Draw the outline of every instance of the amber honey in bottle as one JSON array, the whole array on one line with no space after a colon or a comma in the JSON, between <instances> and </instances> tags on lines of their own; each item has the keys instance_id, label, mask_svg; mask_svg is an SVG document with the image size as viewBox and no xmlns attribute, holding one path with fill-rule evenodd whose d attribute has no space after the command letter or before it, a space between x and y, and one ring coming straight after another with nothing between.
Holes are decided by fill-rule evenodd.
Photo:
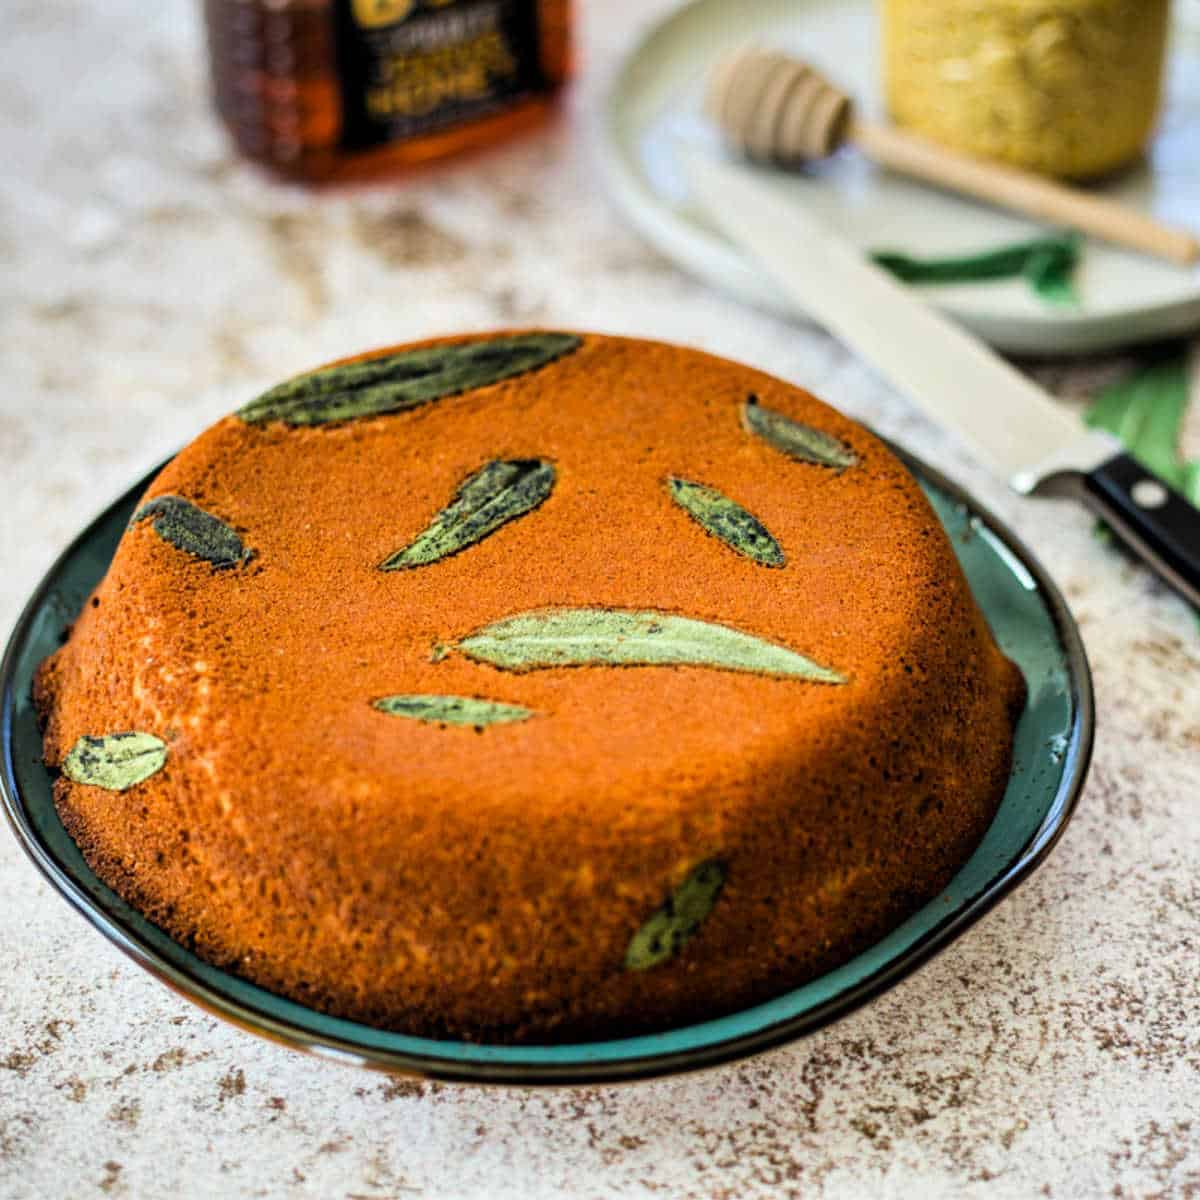
<instances>
[{"instance_id":1,"label":"amber honey in bottle","mask_svg":"<svg viewBox=\"0 0 1200 1200\"><path fill-rule=\"evenodd\" d=\"M313 180L372 175L493 142L532 123L545 113L569 68L569 0L204 0L216 105L242 153L287 175Z\"/></svg>"}]
</instances>

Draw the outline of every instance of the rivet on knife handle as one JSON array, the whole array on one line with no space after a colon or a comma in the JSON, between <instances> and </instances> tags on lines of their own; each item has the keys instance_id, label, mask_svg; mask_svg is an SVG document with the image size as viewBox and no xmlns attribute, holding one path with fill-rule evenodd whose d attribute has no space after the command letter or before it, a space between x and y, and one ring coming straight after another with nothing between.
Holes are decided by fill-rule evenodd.
<instances>
[{"instance_id":1,"label":"rivet on knife handle","mask_svg":"<svg viewBox=\"0 0 1200 1200\"><path fill-rule=\"evenodd\" d=\"M1200 609L1200 510L1191 505L1182 495L1153 476L1128 454L1119 454L1082 478L1083 499L1137 555L1146 561L1189 602Z\"/></svg>"}]
</instances>

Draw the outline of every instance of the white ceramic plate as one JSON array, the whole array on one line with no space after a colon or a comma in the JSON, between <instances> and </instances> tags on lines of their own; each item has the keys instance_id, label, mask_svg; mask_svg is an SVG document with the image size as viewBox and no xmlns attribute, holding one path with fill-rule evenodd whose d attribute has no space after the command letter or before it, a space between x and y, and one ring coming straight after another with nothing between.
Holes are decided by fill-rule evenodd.
<instances>
[{"instance_id":1,"label":"white ceramic plate","mask_svg":"<svg viewBox=\"0 0 1200 1200\"><path fill-rule=\"evenodd\" d=\"M709 282L746 301L787 313L789 302L711 226L692 202L676 155L681 144L720 151L719 139L701 114L702 83L713 63L731 48L750 40L802 54L857 98L860 111L879 116L875 6L867 0L695 0L668 17L642 40L619 70L603 112L602 157L611 191L632 224L662 252ZM1021 354L1078 354L1200 329L1200 267L1179 268L1089 240L1077 276L1079 308L1048 307L1020 280L922 288L922 294L997 347ZM766 177L864 249L897 249L919 255L978 251L1037 234L1037 225L878 170L852 151L846 151L797 175L764 170ZM1158 132L1144 163L1102 189L1119 201L1175 224L1200 228L1200 28L1178 24L1174 37L1165 104Z\"/></svg>"}]
</instances>

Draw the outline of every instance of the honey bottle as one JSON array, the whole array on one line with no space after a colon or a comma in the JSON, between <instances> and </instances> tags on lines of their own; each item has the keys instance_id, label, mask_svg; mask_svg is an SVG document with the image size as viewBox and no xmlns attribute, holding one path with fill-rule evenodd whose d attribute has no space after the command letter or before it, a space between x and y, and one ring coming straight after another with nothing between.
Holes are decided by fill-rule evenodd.
<instances>
[{"instance_id":1,"label":"honey bottle","mask_svg":"<svg viewBox=\"0 0 1200 1200\"><path fill-rule=\"evenodd\" d=\"M241 152L284 175L309 181L377 177L399 168L490 143L532 124L545 114L569 72L569 0L204 0L215 103Z\"/></svg>"}]
</instances>

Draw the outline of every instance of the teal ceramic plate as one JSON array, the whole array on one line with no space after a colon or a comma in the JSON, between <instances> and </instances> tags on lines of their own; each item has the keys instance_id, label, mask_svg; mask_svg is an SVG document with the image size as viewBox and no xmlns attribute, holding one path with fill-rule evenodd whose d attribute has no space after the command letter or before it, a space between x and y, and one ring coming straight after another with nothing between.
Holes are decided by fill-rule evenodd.
<instances>
[{"instance_id":1,"label":"teal ceramic plate","mask_svg":"<svg viewBox=\"0 0 1200 1200\"><path fill-rule=\"evenodd\" d=\"M645 1077L699 1068L764 1050L830 1023L894 984L959 935L1040 863L1062 833L1080 791L1091 752L1093 725L1090 674L1079 634L1057 590L1027 550L1001 525L935 472L907 457L946 528L1001 647L1020 665L1029 686L1029 701L1017 731L1014 766L1002 807L980 846L945 891L883 940L839 968L765 1004L714 1020L653 1035L585 1044L515 1047L429 1040L384 1031L318 1013L207 965L140 916L94 876L57 818L30 693L35 666L54 648L104 572L148 478L135 486L87 528L64 553L34 594L17 625L0 668L0 781L8 817L28 854L54 887L129 956L189 999L250 1031L308 1050L368 1066L446 1080L525 1084L599 1082Z\"/></svg>"}]
</instances>

